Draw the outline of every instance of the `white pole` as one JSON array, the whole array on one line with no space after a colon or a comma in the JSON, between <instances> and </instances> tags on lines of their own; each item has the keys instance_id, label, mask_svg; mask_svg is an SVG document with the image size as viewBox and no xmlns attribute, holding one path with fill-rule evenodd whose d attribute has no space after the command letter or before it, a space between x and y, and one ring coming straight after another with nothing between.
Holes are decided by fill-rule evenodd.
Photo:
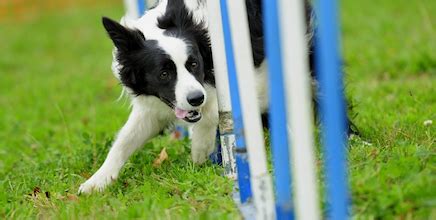
<instances>
[{"instance_id":1,"label":"white pole","mask_svg":"<svg viewBox=\"0 0 436 220\"><path fill-rule=\"evenodd\" d=\"M318 192L316 180L316 169L314 155L312 100L308 64L308 50L307 48L309 39L306 35L305 13L304 0L280 0L278 6L280 20L282 48L282 60L284 72L285 85L287 96L287 114L290 121L290 131L291 155L293 163L294 185L295 193L296 219L320 219Z\"/></svg>"},{"instance_id":2,"label":"white pole","mask_svg":"<svg viewBox=\"0 0 436 220\"><path fill-rule=\"evenodd\" d=\"M126 15L124 16L130 20L135 20L139 18L140 17L138 7L137 0L124 0L124 2L126 10Z\"/></svg>"},{"instance_id":3,"label":"white pole","mask_svg":"<svg viewBox=\"0 0 436 220\"><path fill-rule=\"evenodd\" d=\"M218 0L208 0L207 5L209 17L209 30L213 55L215 79L220 117L220 124L219 122L221 143L222 150L221 150L223 166L225 170L225 175L233 179L236 179L236 163L234 153L236 139L233 130L233 123L231 111L231 103L229 85L229 81L226 67L227 66L223 33L223 29L221 16L220 3Z\"/></svg>"},{"instance_id":4,"label":"white pole","mask_svg":"<svg viewBox=\"0 0 436 220\"><path fill-rule=\"evenodd\" d=\"M253 192L253 198L256 209L256 219L275 219L275 211L272 185L272 181L267 169L266 153L264 143L264 138L260 118L260 114L256 91L254 73L255 75L252 53L249 29L245 1L237 0L227 0L231 32L233 42L235 62L240 96L241 100L241 109L243 114L244 131L250 165L251 181Z\"/></svg>"}]
</instances>

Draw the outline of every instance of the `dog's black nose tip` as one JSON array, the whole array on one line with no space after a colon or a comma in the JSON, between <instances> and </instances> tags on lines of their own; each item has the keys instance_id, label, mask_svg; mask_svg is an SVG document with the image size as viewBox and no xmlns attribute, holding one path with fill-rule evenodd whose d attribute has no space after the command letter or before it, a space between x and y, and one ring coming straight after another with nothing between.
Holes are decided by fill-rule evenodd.
<instances>
[{"instance_id":1,"label":"dog's black nose tip","mask_svg":"<svg viewBox=\"0 0 436 220\"><path fill-rule=\"evenodd\" d=\"M188 103L195 107L200 105L203 104L204 99L204 95L203 92L199 91L195 91L188 94L187 99Z\"/></svg>"}]
</instances>

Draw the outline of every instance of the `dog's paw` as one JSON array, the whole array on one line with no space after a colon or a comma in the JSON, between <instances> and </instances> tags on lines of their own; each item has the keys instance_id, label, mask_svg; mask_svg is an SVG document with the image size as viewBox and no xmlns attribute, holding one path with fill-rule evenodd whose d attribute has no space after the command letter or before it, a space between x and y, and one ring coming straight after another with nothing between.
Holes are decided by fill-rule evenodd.
<instances>
[{"instance_id":1,"label":"dog's paw","mask_svg":"<svg viewBox=\"0 0 436 220\"><path fill-rule=\"evenodd\" d=\"M111 183L116 179L116 176L110 175L104 175L96 173L92 177L82 184L80 186L78 192L80 194L89 194L93 192L101 192Z\"/></svg>"},{"instance_id":2,"label":"dog's paw","mask_svg":"<svg viewBox=\"0 0 436 220\"><path fill-rule=\"evenodd\" d=\"M192 148L191 153L192 161L196 164L202 164L208 160L209 156L210 155L211 155L214 149L215 148L212 147L208 148Z\"/></svg>"}]
</instances>

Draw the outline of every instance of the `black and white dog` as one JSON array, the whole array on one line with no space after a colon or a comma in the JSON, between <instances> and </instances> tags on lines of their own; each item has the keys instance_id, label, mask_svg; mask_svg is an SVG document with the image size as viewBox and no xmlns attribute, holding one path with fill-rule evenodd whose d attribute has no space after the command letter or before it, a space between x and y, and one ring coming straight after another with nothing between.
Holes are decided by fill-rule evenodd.
<instances>
[{"instance_id":1,"label":"black and white dog","mask_svg":"<svg viewBox=\"0 0 436 220\"><path fill-rule=\"evenodd\" d=\"M120 170L131 154L148 140L154 137L163 129L176 120L184 121L192 125L192 145L191 154L193 162L199 164L204 163L215 148L215 136L218 123L218 109L214 78L212 57L208 32L208 21L206 0L161 0L157 5L138 20L128 20L122 19L121 24L110 19L103 17L103 24L114 45L112 70L130 96L132 104L132 111L127 121L118 134L108 155L102 166L93 176L80 186L79 193L89 193L94 190L100 191L117 178ZM262 17L260 0L246 0L253 52L254 64L257 74L257 88L259 101L262 112L266 112L268 107L266 64L264 55Z\"/></svg>"}]
</instances>

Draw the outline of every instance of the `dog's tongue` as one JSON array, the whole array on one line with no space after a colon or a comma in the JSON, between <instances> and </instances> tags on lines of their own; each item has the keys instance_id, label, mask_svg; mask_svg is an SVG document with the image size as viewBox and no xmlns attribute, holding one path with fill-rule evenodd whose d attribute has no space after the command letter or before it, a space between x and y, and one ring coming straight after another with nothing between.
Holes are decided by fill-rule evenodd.
<instances>
[{"instance_id":1,"label":"dog's tongue","mask_svg":"<svg viewBox=\"0 0 436 220\"><path fill-rule=\"evenodd\" d=\"M177 118L182 119L183 119L187 116L188 112L187 110L183 110L179 108L176 107L175 110L175 114Z\"/></svg>"}]
</instances>

